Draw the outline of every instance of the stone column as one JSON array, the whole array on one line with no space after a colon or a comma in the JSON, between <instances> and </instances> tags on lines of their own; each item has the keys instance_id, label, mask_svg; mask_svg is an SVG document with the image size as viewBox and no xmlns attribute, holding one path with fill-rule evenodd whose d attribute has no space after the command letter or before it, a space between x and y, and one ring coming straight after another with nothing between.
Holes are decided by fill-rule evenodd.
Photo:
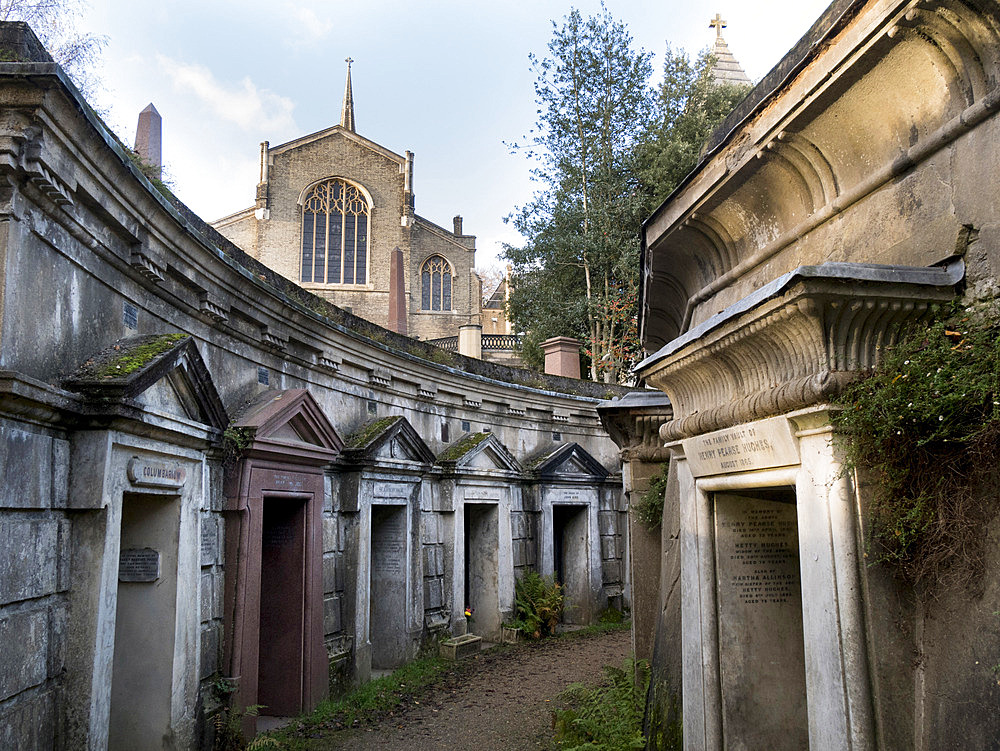
<instances>
[{"instance_id":1,"label":"stone column","mask_svg":"<svg viewBox=\"0 0 1000 751\"><path fill-rule=\"evenodd\" d=\"M581 375L580 366L580 353L581 341L571 337L555 337L542 342L541 346L545 354L545 373L560 376L579 379Z\"/></svg>"},{"instance_id":2,"label":"stone column","mask_svg":"<svg viewBox=\"0 0 1000 751\"><path fill-rule=\"evenodd\" d=\"M470 357L481 359L482 353L482 326L478 324L468 324L459 327L458 344L459 350L459 354Z\"/></svg>"},{"instance_id":3,"label":"stone column","mask_svg":"<svg viewBox=\"0 0 1000 751\"><path fill-rule=\"evenodd\" d=\"M870 687L860 573L857 497L850 476L844 474L841 450L834 440L828 412L824 410L794 417L801 458L801 468L796 481L803 599L803 621L810 749L874 749L876 744Z\"/></svg>"}]
</instances>

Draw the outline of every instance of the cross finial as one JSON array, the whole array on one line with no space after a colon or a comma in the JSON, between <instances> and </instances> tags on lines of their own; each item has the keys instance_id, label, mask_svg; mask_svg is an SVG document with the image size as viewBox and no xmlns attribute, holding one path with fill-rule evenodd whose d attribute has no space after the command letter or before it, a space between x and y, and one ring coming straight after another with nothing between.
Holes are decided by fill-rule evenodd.
<instances>
[{"instance_id":1,"label":"cross finial","mask_svg":"<svg viewBox=\"0 0 1000 751\"><path fill-rule=\"evenodd\" d=\"M353 60L351 57L347 57L346 59L345 57L345 62L347 63L349 68L354 61Z\"/></svg>"},{"instance_id":2,"label":"cross finial","mask_svg":"<svg viewBox=\"0 0 1000 751\"><path fill-rule=\"evenodd\" d=\"M715 17L710 20L710 28L715 28L717 32L717 38L721 38L722 34L722 28L725 28L727 26L727 22L721 18L721 14L717 13Z\"/></svg>"}]
</instances>

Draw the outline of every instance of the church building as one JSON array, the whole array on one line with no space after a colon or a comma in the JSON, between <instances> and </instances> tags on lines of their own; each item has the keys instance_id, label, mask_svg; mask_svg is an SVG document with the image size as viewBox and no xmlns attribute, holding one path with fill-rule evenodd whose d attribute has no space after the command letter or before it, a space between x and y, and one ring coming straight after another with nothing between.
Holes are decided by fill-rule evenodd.
<instances>
[{"instance_id":1,"label":"church building","mask_svg":"<svg viewBox=\"0 0 1000 751\"><path fill-rule=\"evenodd\" d=\"M481 284L475 272L475 236L464 234L460 215L455 217L451 231L414 213L413 152L400 155L356 133L350 66L350 58L340 124L277 146L261 143L260 176L254 205L214 222L215 229L258 260L304 288L361 317L400 333L427 340L458 335L459 326L481 324Z\"/></svg>"}]
</instances>

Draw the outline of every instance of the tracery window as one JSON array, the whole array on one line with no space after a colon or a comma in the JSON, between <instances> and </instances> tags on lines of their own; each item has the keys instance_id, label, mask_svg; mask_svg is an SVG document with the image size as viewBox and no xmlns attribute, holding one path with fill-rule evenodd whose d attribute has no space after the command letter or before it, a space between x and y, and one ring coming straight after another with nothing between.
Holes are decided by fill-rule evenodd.
<instances>
[{"instance_id":1,"label":"tracery window","mask_svg":"<svg viewBox=\"0 0 1000 751\"><path fill-rule=\"evenodd\" d=\"M452 272L450 264L443 258L439 256L432 256L425 261L421 269L421 310L451 311L452 306Z\"/></svg>"},{"instance_id":2,"label":"tracery window","mask_svg":"<svg viewBox=\"0 0 1000 751\"><path fill-rule=\"evenodd\" d=\"M366 197L357 187L341 179L332 179L315 185L303 199L301 254L301 282L336 284L367 284L368 243L371 206Z\"/></svg>"}]
</instances>

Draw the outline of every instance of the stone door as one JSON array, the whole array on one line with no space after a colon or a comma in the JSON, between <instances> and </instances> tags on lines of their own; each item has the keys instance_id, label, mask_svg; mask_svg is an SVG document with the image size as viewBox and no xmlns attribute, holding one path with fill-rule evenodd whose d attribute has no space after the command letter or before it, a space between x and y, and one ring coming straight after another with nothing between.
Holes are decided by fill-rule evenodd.
<instances>
[{"instance_id":1,"label":"stone door","mask_svg":"<svg viewBox=\"0 0 1000 751\"><path fill-rule=\"evenodd\" d=\"M564 622L570 624L585 624L590 622L591 610L589 531L588 524L589 507L582 505L553 505L552 512L553 546L553 562L555 579L563 586L564 602Z\"/></svg>"},{"instance_id":2,"label":"stone door","mask_svg":"<svg viewBox=\"0 0 1000 751\"><path fill-rule=\"evenodd\" d=\"M407 634L406 613L407 585L407 506L399 505L372 505L371 540L370 636L372 650L372 668L385 670L401 666L407 659Z\"/></svg>"},{"instance_id":3,"label":"stone door","mask_svg":"<svg viewBox=\"0 0 1000 751\"><path fill-rule=\"evenodd\" d=\"M809 747L804 656L801 584L795 496L791 488L777 488L741 495L714 493L715 557L724 748L734 751L754 751L765 748L777 751L798 751Z\"/></svg>"},{"instance_id":4,"label":"stone door","mask_svg":"<svg viewBox=\"0 0 1000 751\"><path fill-rule=\"evenodd\" d=\"M124 493L122 506L121 541L117 594L108 748L112 751L163 748L171 726L171 698L173 689L180 503L178 498L131 493Z\"/></svg>"},{"instance_id":5,"label":"stone door","mask_svg":"<svg viewBox=\"0 0 1000 751\"><path fill-rule=\"evenodd\" d=\"M303 710L306 574L305 558L306 540L306 499L264 496L261 541L258 690L257 701L262 705L261 714L276 716L296 715Z\"/></svg>"},{"instance_id":6,"label":"stone door","mask_svg":"<svg viewBox=\"0 0 1000 751\"><path fill-rule=\"evenodd\" d=\"M496 637L500 630L499 593L498 589L499 549L498 508L496 504L479 504L466 502L464 506L465 578L465 604L474 610L471 632L488 637Z\"/></svg>"}]
</instances>

